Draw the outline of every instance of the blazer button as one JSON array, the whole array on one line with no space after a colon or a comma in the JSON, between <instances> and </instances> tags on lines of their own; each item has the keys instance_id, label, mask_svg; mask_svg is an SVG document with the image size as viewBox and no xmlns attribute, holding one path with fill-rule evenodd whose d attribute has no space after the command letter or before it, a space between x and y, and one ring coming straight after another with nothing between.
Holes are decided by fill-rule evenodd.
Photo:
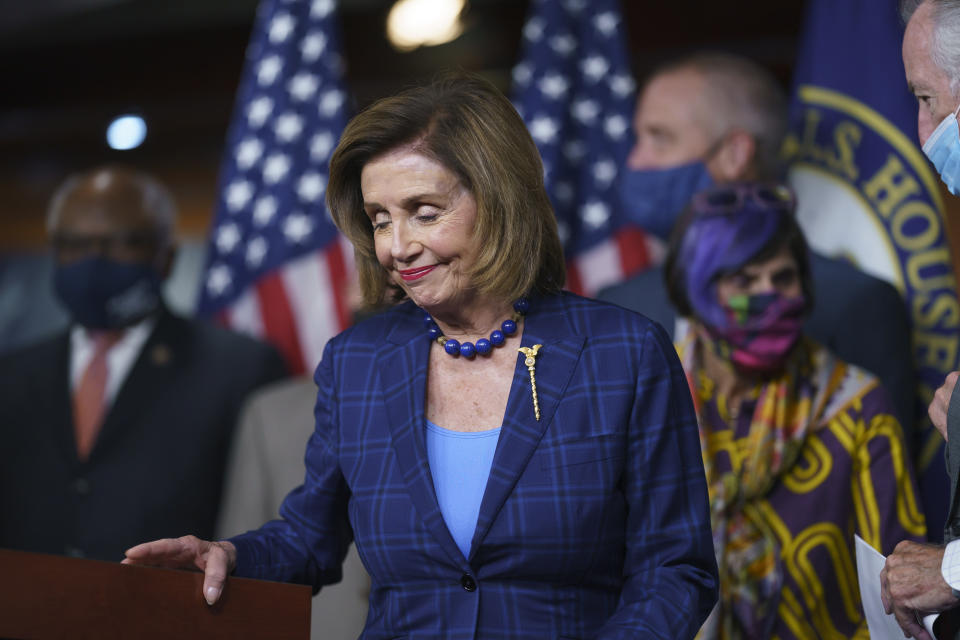
<instances>
[{"instance_id":1,"label":"blazer button","mask_svg":"<svg viewBox=\"0 0 960 640\"><path fill-rule=\"evenodd\" d=\"M464 574L461 578L460 582L463 589L468 592L472 592L476 590L477 586L476 582L473 577L468 574Z\"/></svg>"}]
</instances>

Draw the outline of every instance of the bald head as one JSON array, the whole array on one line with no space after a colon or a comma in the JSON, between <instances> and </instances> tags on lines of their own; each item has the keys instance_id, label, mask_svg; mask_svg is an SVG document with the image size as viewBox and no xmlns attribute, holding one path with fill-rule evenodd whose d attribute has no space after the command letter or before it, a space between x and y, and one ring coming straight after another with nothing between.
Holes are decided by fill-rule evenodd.
<instances>
[{"instance_id":1,"label":"bald head","mask_svg":"<svg viewBox=\"0 0 960 640\"><path fill-rule=\"evenodd\" d=\"M119 166L107 166L69 177L55 192L48 209L47 226L51 232L58 228L64 216L102 219L105 224L127 227L152 228L163 240L168 241L172 238L175 216L175 204L169 191L158 181L147 174Z\"/></svg>"},{"instance_id":2,"label":"bald head","mask_svg":"<svg viewBox=\"0 0 960 640\"><path fill-rule=\"evenodd\" d=\"M142 261L154 258L171 247L175 217L175 205L169 191L155 179L144 173L118 166L107 166L71 177L60 186L51 200L47 216L48 231L60 258L85 257L79 254L95 252L108 253L121 260Z\"/></svg>"},{"instance_id":3,"label":"bald head","mask_svg":"<svg viewBox=\"0 0 960 640\"><path fill-rule=\"evenodd\" d=\"M724 53L704 53L685 57L660 68L649 79L639 99L634 123L638 139L627 163L633 168L665 168L700 160L704 161L715 180L771 179L779 177L779 151L787 128L786 97L771 74L749 59Z\"/></svg>"}]
</instances>

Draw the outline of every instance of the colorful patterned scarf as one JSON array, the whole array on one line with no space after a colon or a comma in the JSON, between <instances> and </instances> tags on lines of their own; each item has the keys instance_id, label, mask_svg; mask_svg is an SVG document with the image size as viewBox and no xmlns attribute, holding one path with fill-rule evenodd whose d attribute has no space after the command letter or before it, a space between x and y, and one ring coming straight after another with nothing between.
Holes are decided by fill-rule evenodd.
<instances>
[{"instance_id":1,"label":"colorful patterned scarf","mask_svg":"<svg viewBox=\"0 0 960 640\"><path fill-rule=\"evenodd\" d=\"M703 459L709 490L712 526L720 576L720 601L697 636L702 639L738 640L742 638L767 638L776 618L783 581L779 546L775 536L756 515L752 505L767 494L782 474L791 469L808 433L826 424L827 401L841 385L846 375L846 365L804 338L792 352L783 370L758 385L753 392L756 402L747 437L737 440L727 422L730 418L723 398L715 396L715 383L705 374L700 355L702 349L713 349L707 332L699 325L684 336L678 335L678 348L697 408ZM719 471L715 462L724 451L729 456L731 470Z\"/></svg>"}]
</instances>

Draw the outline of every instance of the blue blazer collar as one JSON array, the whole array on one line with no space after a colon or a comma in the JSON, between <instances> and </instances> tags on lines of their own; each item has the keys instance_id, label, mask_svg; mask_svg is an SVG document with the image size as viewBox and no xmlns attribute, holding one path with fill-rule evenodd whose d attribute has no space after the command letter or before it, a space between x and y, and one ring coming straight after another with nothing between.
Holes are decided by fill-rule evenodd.
<instances>
[{"instance_id":1,"label":"blue blazer collar","mask_svg":"<svg viewBox=\"0 0 960 640\"><path fill-rule=\"evenodd\" d=\"M553 418L578 361L584 344L584 337L573 330L567 312L567 293L531 298L531 308L525 319L521 344L508 347L542 345L536 360L536 378L541 417L536 421L533 407L529 373L522 354L517 351L517 362L498 443L480 510L469 559L464 559L447 528L440 511L429 467L425 441L425 403L427 370L431 341L427 338L421 311L409 301L395 310L396 321L387 336L380 356L379 376L399 468L412 500L424 523L455 564L466 569L538 445Z\"/></svg>"}]
</instances>

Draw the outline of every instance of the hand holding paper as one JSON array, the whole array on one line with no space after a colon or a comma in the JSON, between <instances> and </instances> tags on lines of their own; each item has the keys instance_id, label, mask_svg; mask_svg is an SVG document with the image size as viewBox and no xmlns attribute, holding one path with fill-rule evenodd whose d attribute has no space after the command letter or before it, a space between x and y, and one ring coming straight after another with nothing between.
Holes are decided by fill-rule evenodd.
<instances>
[{"instance_id":1,"label":"hand holding paper","mask_svg":"<svg viewBox=\"0 0 960 640\"><path fill-rule=\"evenodd\" d=\"M939 614L926 615L921 622L916 615L916 610L931 610L924 607L918 609L917 601L926 604L926 600L910 598L901 599L909 583L921 576L905 567L904 563L916 561L914 557L906 558L898 555L906 544L916 547L931 547L910 542L901 542L888 560L859 537L855 535L856 557L861 598L871 638L875 640L899 640L908 636L923 640L934 640L933 625ZM936 578L943 582L938 561L936 565ZM927 557L923 575L926 576L926 568L931 561ZM944 583L948 595L953 598L950 588ZM891 585L894 597L888 601Z\"/></svg>"}]
</instances>

